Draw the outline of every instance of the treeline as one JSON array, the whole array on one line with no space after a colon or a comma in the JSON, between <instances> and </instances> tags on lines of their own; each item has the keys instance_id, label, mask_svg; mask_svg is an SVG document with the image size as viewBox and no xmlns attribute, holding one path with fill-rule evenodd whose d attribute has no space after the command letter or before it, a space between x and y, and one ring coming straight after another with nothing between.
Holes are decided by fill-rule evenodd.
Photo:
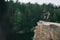
<instances>
[{"instance_id":1,"label":"treeline","mask_svg":"<svg viewBox=\"0 0 60 40\"><path fill-rule=\"evenodd\" d=\"M36 25L37 21L42 20L41 15L43 14L43 10L48 11L51 13L50 16L49 20L52 22L60 22L60 6L54 6L54 5L50 3L48 4L44 4L40 5L36 3L34 4L30 3L30 2L25 4L23 3L17 2L19 1L13 2L12 0L10 1L3 1L5 0L1 1L2 5L1 3L0 8L1 6L0 11L0 20L1 18L0 22L1 20L0 24L3 35L4 33L4 38L7 40L32 40L34 27ZM19 34L18 35L18 33L19 33Z\"/></svg>"}]
</instances>

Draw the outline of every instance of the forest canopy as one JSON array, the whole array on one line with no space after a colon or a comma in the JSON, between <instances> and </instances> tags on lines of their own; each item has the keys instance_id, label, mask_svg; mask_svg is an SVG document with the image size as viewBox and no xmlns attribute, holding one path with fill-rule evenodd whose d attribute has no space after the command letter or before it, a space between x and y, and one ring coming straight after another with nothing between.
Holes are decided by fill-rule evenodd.
<instances>
[{"instance_id":1,"label":"forest canopy","mask_svg":"<svg viewBox=\"0 0 60 40\"><path fill-rule=\"evenodd\" d=\"M28 35L29 37L26 39L25 40L31 40L31 38L30 37L32 36L33 32L34 29L33 29L35 25L36 26L36 24L38 21L43 19L43 16L41 16L43 14L43 12L45 10L45 12L48 12L48 11L50 12L50 16L49 16L49 19L48 19L50 22L59 22L60 23L60 6L57 6L50 3L49 4L42 4L41 6L40 4L37 3L33 4L29 2L29 3L27 3L25 4L25 3L20 3L20 2L18 2L18 0L16 2L14 2L11 0L9 1L7 0L7 1L5 1L3 0L3 1L1 1L1 5L0 6L1 8L0 8L0 18L1 20L0 20L0 26L1 26L1 28L3 31L2 31L4 35L4 36L7 40L16 40L17 39L17 40L20 40L20 38L19 37L21 37L20 33L24 34L23 33L31 33L31 36L27 34L25 36L23 35L22 39L21 40L24 40L24 38L23 37L25 37L25 36ZM18 36L16 36L18 32L19 34ZM18 37L18 38L15 39L15 37ZM46 21L44 20L44 21ZM19 35L20 35L20 36ZM12 37L13 37L13 38Z\"/></svg>"}]
</instances>

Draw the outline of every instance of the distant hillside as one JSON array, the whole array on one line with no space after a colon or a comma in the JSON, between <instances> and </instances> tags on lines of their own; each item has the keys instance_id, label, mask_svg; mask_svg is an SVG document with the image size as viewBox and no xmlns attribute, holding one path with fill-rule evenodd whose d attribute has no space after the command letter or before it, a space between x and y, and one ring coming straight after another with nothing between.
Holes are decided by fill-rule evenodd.
<instances>
[{"instance_id":1,"label":"distant hillside","mask_svg":"<svg viewBox=\"0 0 60 40\"><path fill-rule=\"evenodd\" d=\"M60 40L60 23L47 22L43 21L39 21L38 23L37 21L37 25L34 31L34 35L33 40Z\"/></svg>"}]
</instances>

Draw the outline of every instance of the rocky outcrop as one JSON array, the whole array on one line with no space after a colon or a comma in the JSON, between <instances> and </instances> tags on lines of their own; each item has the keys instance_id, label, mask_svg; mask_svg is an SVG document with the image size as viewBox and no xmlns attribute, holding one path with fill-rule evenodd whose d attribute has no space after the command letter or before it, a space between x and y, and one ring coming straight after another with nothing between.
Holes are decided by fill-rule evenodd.
<instances>
[{"instance_id":1,"label":"rocky outcrop","mask_svg":"<svg viewBox=\"0 0 60 40\"><path fill-rule=\"evenodd\" d=\"M39 21L38 23L37 21L37 26L35 27L33 40L60 40L60 23L56 23L50 22Z\"/></svg>"}]
</instances>

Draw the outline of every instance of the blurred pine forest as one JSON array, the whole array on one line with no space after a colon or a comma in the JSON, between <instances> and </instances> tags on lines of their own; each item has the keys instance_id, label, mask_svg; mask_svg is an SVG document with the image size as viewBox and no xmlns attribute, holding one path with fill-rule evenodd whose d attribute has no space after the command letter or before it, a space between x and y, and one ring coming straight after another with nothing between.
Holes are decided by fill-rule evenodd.
<instances>
[{"instance_id":1,"label":"blurred pine forest","mask_svg":"<svg viewBox=\"0 0 60 40\"><path fill-rule=\"evenodd\" d=\"M32 40L32 39L34 35L34 27L35 27L37 22L40 20L42 20L41 15L43 14L43 10L48 11L51 13L49 19L51 22L59 22L60 24L60 6L57 6L50 3L48 4L44 4L40 5L37 3L34 4L30 3L31 2L24 4L26 3L22 3L18 2L18 0L15 2L11 1L13 0L8 1L8 0L7 1L3 0L0 0L0 40Z\"/></svg>"}]
</instances>

